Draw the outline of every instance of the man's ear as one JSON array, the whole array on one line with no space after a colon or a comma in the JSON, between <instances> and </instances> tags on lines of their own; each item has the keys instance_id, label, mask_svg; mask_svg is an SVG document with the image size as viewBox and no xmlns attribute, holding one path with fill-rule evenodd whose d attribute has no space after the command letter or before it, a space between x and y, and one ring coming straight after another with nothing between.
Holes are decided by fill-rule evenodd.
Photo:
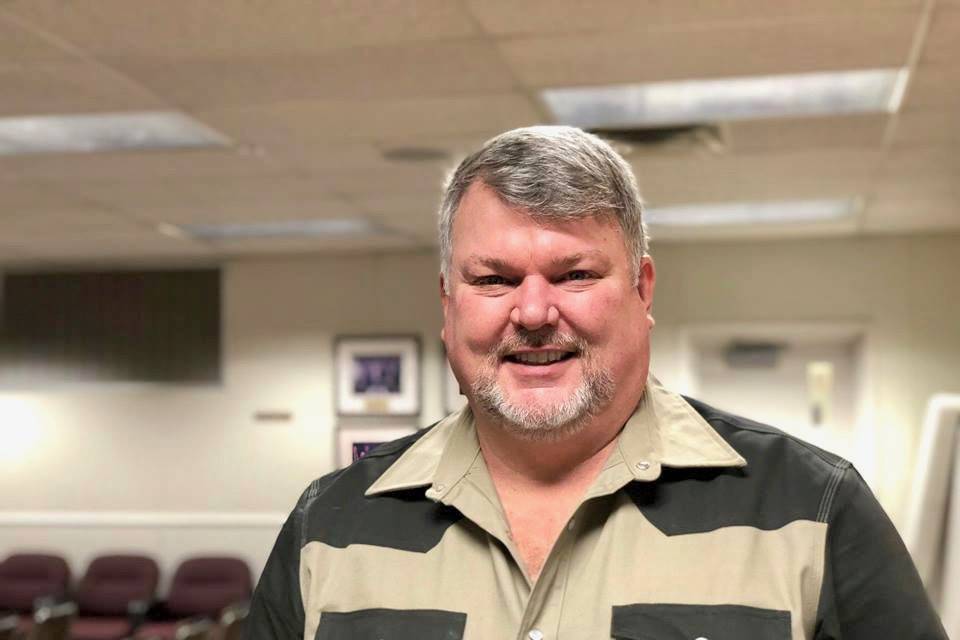
<instances>
[{"instance_id":1,"label":"man's ear","mask_svg":"<svg viewBox=\"0 0 960 640\"><path fill-rule=\"evenodd\" d=\"M444 275L441 273L439 278L440 296L443 316L445 321L449 303L449 296L446 291ZM444 330L442 327L441 332L441 342L444 338Z\"/></svg>"},{"instance_id":2,"label":"man's ear","mask_svg":"<svg viewBox=\"0 0 960 640\"><path fill-rule=\"evenodd\" d=\"M647 314L652 326L655 322L652 315L653 296L655 288L656 272L653 260L650 256L644 256L641 260L638 276L637 285L637 292L646 308Z\"/></svg>"}]
</instances>

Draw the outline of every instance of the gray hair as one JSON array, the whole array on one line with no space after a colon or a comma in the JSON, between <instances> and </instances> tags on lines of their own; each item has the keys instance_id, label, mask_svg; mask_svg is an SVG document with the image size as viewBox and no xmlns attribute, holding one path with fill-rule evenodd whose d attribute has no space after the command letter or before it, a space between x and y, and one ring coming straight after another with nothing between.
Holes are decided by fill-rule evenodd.
<instances>
[{"instance_id":1,"label":"gray hair","mask_svg":"<svg viewBox=\"0 0 960 640\"><path fill-rule=\"evenodd\" d=\"M648 234L642 219L642 205L635 177L628 163L605 141L578 128L562 126L535 126L508 131L488 141L477 151L465 158L447 178L441 202L439 216L439 236L442 272L446 291L450 292L453 225L455 216L464 195L473 182L481 181L490 188L508 205L526 210L533 217L547 221L565 221L596 216L611 217L617 221L632 259L634 276L638 277L641 259L648 253Z\"/></svg>"}]
</instances>

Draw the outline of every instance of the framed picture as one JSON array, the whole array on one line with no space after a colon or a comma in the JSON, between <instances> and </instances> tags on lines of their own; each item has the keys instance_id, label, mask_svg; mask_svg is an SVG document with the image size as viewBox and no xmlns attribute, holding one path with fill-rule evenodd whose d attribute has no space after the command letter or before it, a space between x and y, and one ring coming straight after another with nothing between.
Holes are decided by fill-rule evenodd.
<instances>
[{"instance_id":1,"label":"framed picture","mask_svg":"<svg viewBox=\"0 0 960 640\"><path fill-rule=\"evenodd\" d=\"M336 460L337 468L342 468L361 458L381 444L413 434L418 430L415 426L342 426L337 429Z\"/></svg>"},{"instance_id":2,"label":"framed picture","mask_svg":"<svg viewBox=\"0 0 960 640\"><path fill-rule=\"evenodd\" d=\"M455 376L444 351L444 356L443 360L444 374L443 390L444 396L444 411L448 414L458 411L467 404L467 398L461 392L459 383Z\"/></svg>"},{"instance_id":3,"label":"framed picture","mask_svg":"<svg viewBox=\"0 0 960 640\"><path fill-rule=\"evenodd\" d=\"M402 415L417 415L420 411L420 342L416 336L342 336L335 341L335 381L337 414L347 416Z\"/></svg>"}]
</instances>

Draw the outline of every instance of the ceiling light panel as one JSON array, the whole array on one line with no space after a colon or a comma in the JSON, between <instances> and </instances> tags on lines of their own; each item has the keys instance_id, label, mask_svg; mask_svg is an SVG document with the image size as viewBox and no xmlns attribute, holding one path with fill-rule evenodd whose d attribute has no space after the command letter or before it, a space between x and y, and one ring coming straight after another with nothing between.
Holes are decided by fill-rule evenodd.
<instances>
[{"instance_id":1,"label":"ceiling light panel","mask_svg":"<svg viewBox=\"0 0 960 640\"><path fill-rule=\"evenodd\" d=\"M645 221L655 227L704 227L729 225L807 223L837 221L854 215L861 209L861 198L827 199L757 202L743 202L652 207L644 212Z\"/></svg>"},{"instance_id":2,"label":"ceiling light panel","mask_svg":"<svg viewBox=\"0 0 960 640\"><path fill-rule=\"evenodd\" d=\"M607 86L545 89L541 95L559 123L588 128L654 126L777 117L817 116L877 112L893 112L899 109L909 72L905 69L875 69L868 70L742 77L707 80L695 80Z\"/></svg>"},{"instance_id":3,"label":"ceiling light panel","mask_svg":"<svg viewBox=\"0 0 960 640\"><path fill-rule=\"evenodd\" d=\"M141 150L220 146L228 145L231 140L180 112L132 112L128 113L110 113L8 117L0 118L0 155L98 152L122 150Z\"/></svg>"},{"instance_id":4,"label":"ceiling light panel","mask_svg":"<svg viewBox=\"0 0 960 640\"><path fill-rule=\"evenodd\" d=\"M200 239L213 240L225 240L259 238L324 237L367 235L383 234L384 230L373 222L362 218L342 218L338 219L324 219L277 221L250 223L220 224L216 225L202 224L172 226L167 224L161 225L158 230L165 235L175 235L170 231L174 228L188 236Z\"/></svg>"}]
</instances>

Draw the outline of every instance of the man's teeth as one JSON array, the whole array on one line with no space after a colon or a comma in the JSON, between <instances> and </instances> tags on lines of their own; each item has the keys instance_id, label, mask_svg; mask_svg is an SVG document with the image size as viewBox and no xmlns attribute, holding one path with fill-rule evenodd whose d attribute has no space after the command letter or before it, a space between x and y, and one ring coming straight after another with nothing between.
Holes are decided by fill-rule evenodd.
<instances>
[{"instance_id":1,"label":"man's teeth","mask_svg":"<svg viewBox=\"0 0 960 640\"><path fill-rule=\"evenodd\" d=\"M525 364L545 364L555 362L561 360L569 352L561 351L542 351L540 352L530 352L516 353L513 357L518 361Z\"/></svg>"}]
</instances>

